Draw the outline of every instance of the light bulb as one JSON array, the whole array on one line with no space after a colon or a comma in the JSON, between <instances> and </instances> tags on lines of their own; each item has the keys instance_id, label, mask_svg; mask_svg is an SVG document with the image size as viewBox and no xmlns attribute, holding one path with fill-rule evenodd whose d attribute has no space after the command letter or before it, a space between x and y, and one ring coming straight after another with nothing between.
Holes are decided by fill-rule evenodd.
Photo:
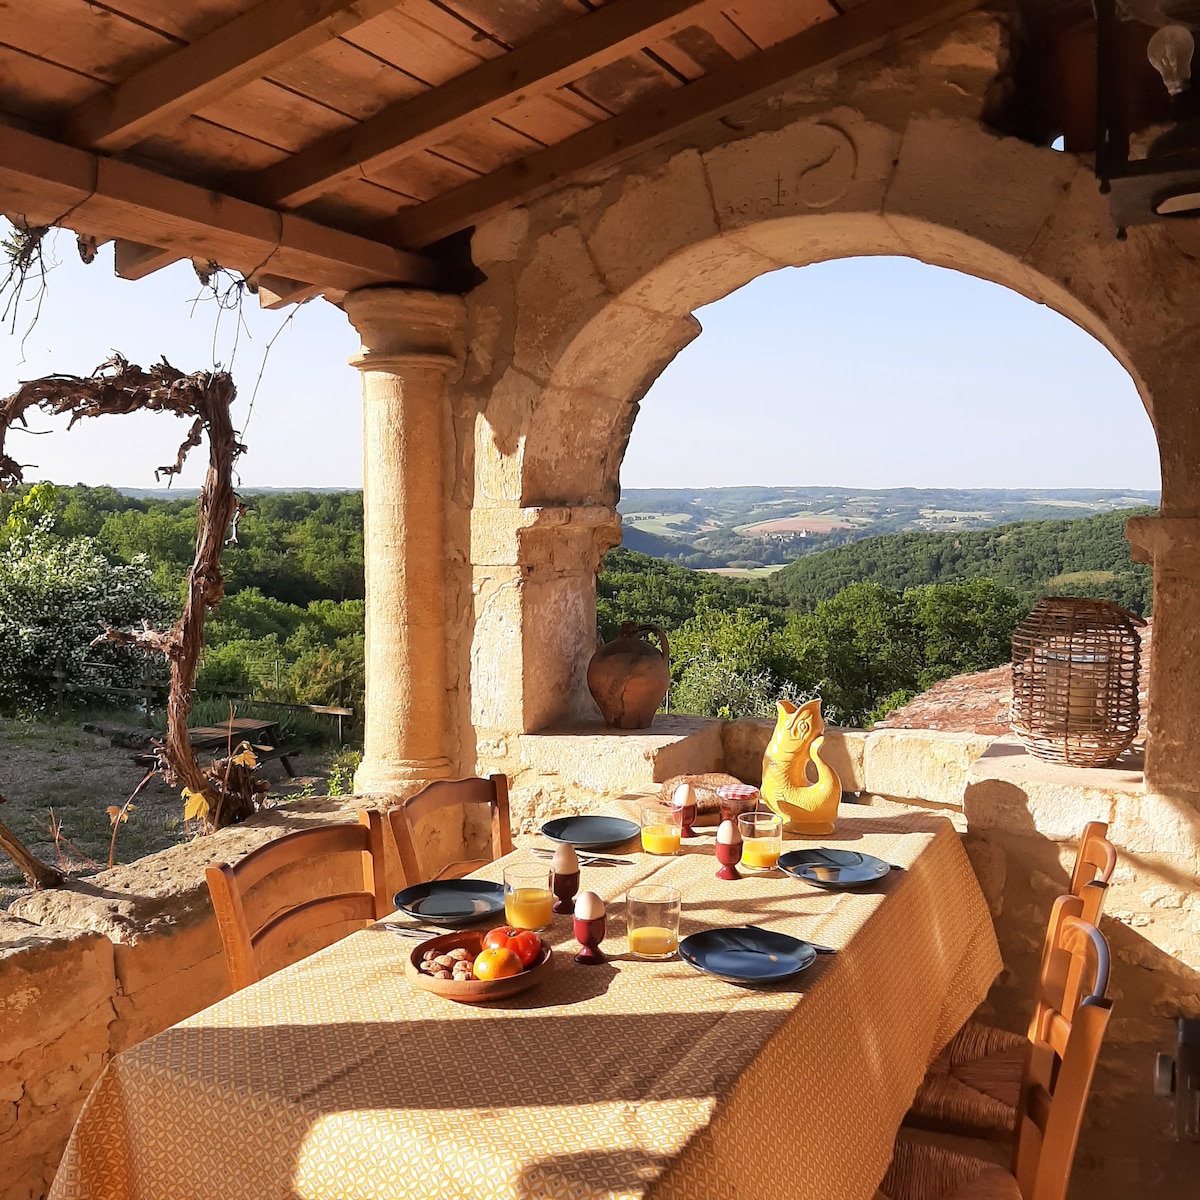
<instances>
[{"instance_id":1,"label":"light bulb","mask_svg":"<svg viewBox=\"0 0 1200 1200\"><path fill-rule=\"evenodd\" d=\"M1159 28L1151 37L1147 47L1147 58L1162 77L1168 93L1176 97L1188 88L1191 76L1191 64L1194 48L1193 34L1184 26L1173 24Z\"/></svg>"}]
</instances>

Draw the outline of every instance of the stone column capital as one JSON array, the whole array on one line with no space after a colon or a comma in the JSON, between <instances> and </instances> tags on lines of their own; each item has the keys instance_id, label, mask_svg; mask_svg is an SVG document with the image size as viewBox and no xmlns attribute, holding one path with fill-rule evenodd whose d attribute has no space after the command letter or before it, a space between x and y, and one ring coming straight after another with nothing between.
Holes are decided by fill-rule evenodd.
<instances>
[{"instance_id":1,"label":"stone column capital","mask_svg":"<svg viewBox=\"0 0 1200 1200\"><path fill-rule=\"evenodd\" d=\"M350 359L351 364L363 371L384 371L402 375L414 371L435 371L450 375L460 371L465 358L465 301L459 296L394 287L360 289L347 294L341 305L361 339L362 349Z\"/></svg>"},{"instance_id":2,"label":"stone column capital","mask_svg":"<svg viewBox=\"0 0 1200 1200\"><path fill-rule=\"evenodd\" d=\"M1126 520L1125 535L1130 544L1132 556L1136 562L1153 564L1156 570L1171 574L1200 577L1200 518L1186 517L1142 516Z\"/></svg>"}]
</instances>

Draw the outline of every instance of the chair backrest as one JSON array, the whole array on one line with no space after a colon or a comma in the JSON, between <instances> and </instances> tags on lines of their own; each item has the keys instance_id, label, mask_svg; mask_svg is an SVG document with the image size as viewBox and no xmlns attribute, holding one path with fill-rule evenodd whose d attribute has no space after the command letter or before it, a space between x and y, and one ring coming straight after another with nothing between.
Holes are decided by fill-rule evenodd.
<instances>
[{"instance_id":1,"label":"chair backrest","mask_svg":"<svg viewBox=\"0 0 1200 1200\"><path fill-rule=\"evenodd\" d=\"M1086 899L1083 919L1092 924L1097 924L1104 901L1107 887L1116 867L1117 857L1115 848L1106 836L1108 827L1105 822L1093 821L1086 825L1082 834L1070 882L1070 894Z\"/></svg>"},{"instance_id":2,"label":"chair backrest","mask_svg":"<svg viewBox=\"0 0 1200 1200\"><path fill-rule=\"evenodd\" d=\"M455 781L436 781L388 812L407 887L435 878L460 876L510 852L513 847L508 798L508 782L505 775L499 774L485 778L471 778ZM464 826L470 809L486 808L490 814L491 854L489 858L456 861L439 870L428 870L422 864L417 848L416 828L423 819L447 809L462 810Z\"/></svg>"},{"instance_id":3,"label":"chair backrest","mask_svg":"<svg viewBox=\"0 0 1200 1200\"><path fill-rule=\"evenodd\" d=\"M384 880L382 815L374 810L360 813L358 823L328 825L287 834L252 851L234 865L215 864L205 871L233 989L237 990L260 979L267 965L281 965L281 955L292 950L299 939L313 940L319 935L327 945L390 912ZM245 899L252 889L285 868L354 853L359 856L357 867L361 870L362 890L319 895L274 911L253 924L248 917Z\"/></svg>"},{"instance_id":4,"label":"chair backrest","mask_svg":"<svg viewBox=\"0 0 1200 1200\"><path fill-rule=\"evenodd\" d=\"M1024 1200L1065 1200L1071 1169L1096 1062L1111 1012L1111 1002L1107 997L1109 970L1109 944L1093 924L1082 919L1084 900L1073 895L1057 899L1051 919L1051 953L1039 985L1038 1008L1030 1035L1031 1047L1024 1074L1017 1120L1014 1172Z\"/></svg>"}]
</instances>

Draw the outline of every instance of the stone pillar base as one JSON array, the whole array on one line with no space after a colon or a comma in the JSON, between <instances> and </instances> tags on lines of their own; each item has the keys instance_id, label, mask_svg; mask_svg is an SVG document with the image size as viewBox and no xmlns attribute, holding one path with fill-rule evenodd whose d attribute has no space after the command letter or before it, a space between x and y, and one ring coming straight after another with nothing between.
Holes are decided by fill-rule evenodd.
<instances>
[{"instance_id":1,"label":"stone pillar base","mask_svg":"<svg viewBox=\"0 0 1200 1200\"><path fill-rule=\"evenodd\" d=\"M393 796L400 800L407 799L432 782L452 778L452 769L449 759L441 757L421 760L378 760L364 759L355 774L354 789L357 794L381 794Z\"/></svg>"}]
</instances>

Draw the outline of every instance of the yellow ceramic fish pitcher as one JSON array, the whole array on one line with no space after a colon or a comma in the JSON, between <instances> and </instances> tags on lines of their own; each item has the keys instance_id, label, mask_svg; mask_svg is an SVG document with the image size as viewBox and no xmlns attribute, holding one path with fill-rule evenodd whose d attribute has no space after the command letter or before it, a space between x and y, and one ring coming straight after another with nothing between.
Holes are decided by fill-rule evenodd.
<instances>
[{"instance_id":1,"label":"yellow ceramic fish pitcher","mask_svg":"<svg viewBox=\"0 0 1200 1200\"><path fill-rule=\"evenodd\" d=\"M761 794L767 805L784 819L786 830L803 834L826 834L833 831L842 789L838 776L821 756L824 728L819 698L799 706L787 700L779 700L777 724L764 755ZM815 784L808 781L807 767L810 760L815 765L817 776Z\"/></svg>"}]
</instances>

